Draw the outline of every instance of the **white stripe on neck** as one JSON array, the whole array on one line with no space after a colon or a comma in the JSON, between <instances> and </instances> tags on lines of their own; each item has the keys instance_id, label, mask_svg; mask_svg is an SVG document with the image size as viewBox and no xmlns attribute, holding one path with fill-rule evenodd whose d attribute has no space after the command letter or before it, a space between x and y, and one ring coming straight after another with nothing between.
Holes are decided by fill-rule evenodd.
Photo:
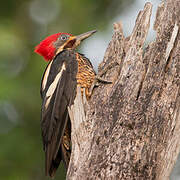
<instances>
[{"instance_id":1,"label":"white stripe on neck","mask_svg":"<svg viewBox=\"0 0 180 180\"><path fill-rule=\"evenodd\" d=\"M44 75L42 83L42 89L44 90L46 86L47 81L49 74L50 68L53 61L51 61L48 66Z\"/></svg>"}]
</instances>

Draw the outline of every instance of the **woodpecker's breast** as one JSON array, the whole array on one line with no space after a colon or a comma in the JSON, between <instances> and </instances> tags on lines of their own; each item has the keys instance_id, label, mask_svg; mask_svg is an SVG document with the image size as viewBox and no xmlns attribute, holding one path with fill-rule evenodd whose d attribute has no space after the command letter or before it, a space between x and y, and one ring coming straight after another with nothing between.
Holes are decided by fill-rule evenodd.
<instances>
[{"instance_id":1,"label":"woodpecker's breast","mask_svg":"<svg viewBox=\"0 0 180 180\"><path fill-rule=\"evenodd\" d=\"M88 89L90 88L94 80L95 76L95 72L91 63L86 57L81 54L77 53L76 54L76 59L78 63L78 71L76 76L77 80L77 84L83 88Z\"/></svg>"},{"instance_id":2,"label":"woodpecker's breast","mask_svg":"<svg viewBox=\"0 0 180 180\"><path fill-rule=\"evenodd\" d=\"M41 94L43 98L47 93L49 88L50 90L48 91L54 93L58 83L58 79L61 79L61 70L65 70L67 73L68 79L72 80L67 82L76 82L77 85L81 87L81 91L83 92L84 87L85 89L86 97L90 96L89 92L89 88L90 88L94 80L95 76L95 72L91 63L88 58L87 58L83 55L72 50L65 50L57 55L54 60L51 61L47 67L45 72L44 73L41 84ZM68 91L72 86L71 84L66 82L66 91ZM49 91L51 90L51 86L52 86L54 91ZM66 67L65 69L62 67Z\"/></svg>"}]
</instances>

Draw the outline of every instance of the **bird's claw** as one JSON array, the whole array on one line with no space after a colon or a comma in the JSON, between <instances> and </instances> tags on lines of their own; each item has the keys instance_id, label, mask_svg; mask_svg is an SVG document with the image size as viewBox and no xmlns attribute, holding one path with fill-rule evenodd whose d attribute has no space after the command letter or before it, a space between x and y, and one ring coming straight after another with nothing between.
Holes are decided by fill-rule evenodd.
<instances>
[{"instance_id":1,"label":"bird's claw","mask_svg":"<svg viewBox=\"0 0 180 180\"><path fill-rule=\"evenodd\" d=\"M89 92L90 96L91 96L94 88L99 86L99 82L103 83L110 84L113 82L109 80L108 80L97 75L96 76L92 85L91 84L91 89L90 87Z\"/></svg>"},{"instance_id":2,"label":"bird's claw","mask_svg":"<svg viewBox=\"0 0 180 180\"><path fill-rule=\"evenodd\" d=\"M95 78L95 81L103 83L111 84L113 82L109 80L108 80L97 75Z\"/></svg>"}]
</instances>

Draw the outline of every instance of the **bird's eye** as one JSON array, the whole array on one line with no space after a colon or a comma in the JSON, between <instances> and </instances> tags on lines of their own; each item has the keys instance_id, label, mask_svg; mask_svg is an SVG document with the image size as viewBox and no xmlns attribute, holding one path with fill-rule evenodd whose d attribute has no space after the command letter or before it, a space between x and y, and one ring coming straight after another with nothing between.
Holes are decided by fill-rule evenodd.
<instances>
[{"instance_id":1,"label":"bird's eye","mask_svg":"<svg viewBox=\"0 0 180 180\"><path fill-rule=\"evenodd\" d=\"M60 39L64 41L67 40L67 36L66 35L62 35L61 34Z\"/></svg>"}]
</instances>

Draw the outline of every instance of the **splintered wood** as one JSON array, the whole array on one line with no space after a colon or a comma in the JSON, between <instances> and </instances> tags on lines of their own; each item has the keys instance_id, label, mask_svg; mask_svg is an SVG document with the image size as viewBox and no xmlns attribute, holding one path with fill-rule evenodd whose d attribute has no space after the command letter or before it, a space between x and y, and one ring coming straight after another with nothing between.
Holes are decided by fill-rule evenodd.
<instances>
[{"instance_id":1,"label":"splintered wood","mask_svg":"<svg viewBox=\"0 0 180 180\"><path fill-rule=\"evenodd\" d=\"M105 54L104 59L99 66L99 76L112 81L112 84L101 83L98 87L94 89L91 99L88 102L82 101L80 91L77 96L77 100L70 110L72 125L72 150L71 159L67 175L67 179L81 180L92 179L112 179L131 180L133 179L142 180L146 179L151 180L168 180L180 150L180 145L179 141L180 137L180 0L168 0L160 4L157 12L154 27L157 33L155 41L151 43L143 50L146 37L148 33L152 7L151 3L146 3L144 9L138 14L132 34L128 37L124 37L121 23L114 23L114 34Z\"/></svg>"}]
</instances>

